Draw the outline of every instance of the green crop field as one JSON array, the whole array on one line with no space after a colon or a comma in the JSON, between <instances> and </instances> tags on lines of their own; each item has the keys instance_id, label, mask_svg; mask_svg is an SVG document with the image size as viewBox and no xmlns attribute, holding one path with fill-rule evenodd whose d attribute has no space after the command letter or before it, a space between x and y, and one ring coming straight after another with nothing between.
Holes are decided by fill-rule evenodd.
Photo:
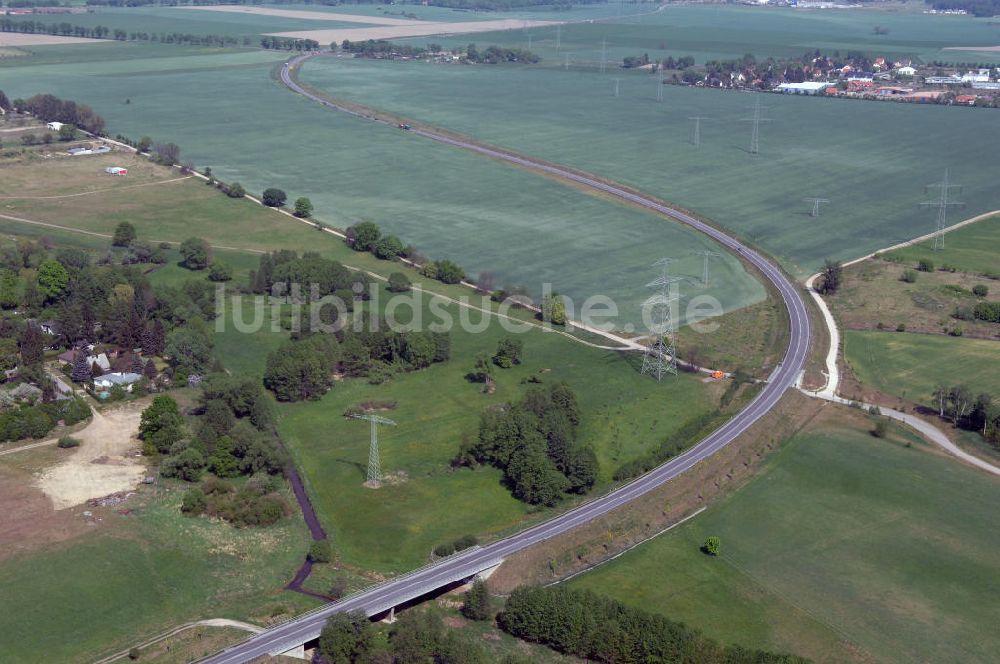
<instances>
[{"instance_id":1,"label":"green crop field","mask_svg":"<svg viewBox=\"0 0 1000 664\"><path fill-rule=\"evenodd\" d=\"M824 662L867 661L896 662L991 662L1000 646L995 626L1000 617L995 551L1000 544L1000 526L994 506L1000 497L1000 480L900 443L876 440L864 430L839 427L815 429L795 437L751 484L688 523L569 583L693 624L721 641L790 651ZM715 560L698 551L709 535L720 535L723 554Z\"/></svg>"},{"instance_id":2,"label":"green crop field","mask_svg":"<svg viewBox=\"0 0 1000 664\"><path fill-rule=\"evenodd\" d=\"M158 488L159 496L131 499L132 513L124 517L112 510L100 511L103 519L114 523L102 524L101 531L0 562L0 584L4 589L5 610L0 615L0 633L4 634L1 658L10 664L36 662L43 651L47 661L86 662L136 644L190 620L222 617L259 620L278 604L303 609L311 603L292 594L276 595L302 559L310 537L299 515L269 529L237 529L223 523L183 517L179 512L180 492L175 488L168 493Z\"/></svg>"},{"instance_id":3,"label":"green crop field","mask_svg":"<svg viewBox=\"0 0 1000 664\"><path fill-rule=\"evenodd\" d=\"M895 250L886 254L886 258L892 259L915 265L921 260L930 260L936 267L951 266L961 271L977 274L988 273L1000 276L1000 214L963 227L945 235L944 250L935 251L933 239L915 245Z\"/></svg>"},{"instance_id":4,"label":"green crop field","mask_svg":"<svg viewBox=\"0 0 1000 664\"><path fill-rule=\"evenodd\" d=\"M926 185L940 180L945 166L950 166L953 180L963 184L968 215L1000 208L1000 193L989 178L994 149L983 139L995 120L990 110L952 108L770 95L761 97L771 121L762 125L759 156L748 155L754 97L745 93L667 86L663 103L656 102L657 76L621 70L603 74L593 68L519 67L472 67L326 58L305 64L301 80L332 95L473 136L478 139L611 177L695 210L768 250L799 276L814 271L826 258L849 259L933 230L934 214L920 208ZM818 219L810 217L809 195L830 199ZM693 144L693 116L703 116L700 147ZM620 79L620 97L613 96L614 78ZM481 35L475 35L480 46L491 42Z\"/></svg>"},{"instance_id":5,"label":"green crop field","mask_svg":"<svg viewBox=\"0 0 1000 664\"><path fill-rule=\"evenodd\" d=\"M933 335L890 332L873 332L847 331L844 340L844 352L846 360L861 382L872 386L882 392L926 404L931 404L933 391L938 384L952 385L965 384L975 393L986 392L992 394L1000 394L1000 375L986 367L1000 366L1000 343L992 340L959 338Z\"/></svg>"}]
</instances>

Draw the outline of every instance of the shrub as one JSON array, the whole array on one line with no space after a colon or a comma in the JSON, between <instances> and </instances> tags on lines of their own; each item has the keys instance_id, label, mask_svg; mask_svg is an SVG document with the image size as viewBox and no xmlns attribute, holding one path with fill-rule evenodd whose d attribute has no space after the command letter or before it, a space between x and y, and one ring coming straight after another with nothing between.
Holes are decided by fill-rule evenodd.
<instances>
[{"instance_id":1,"label":"shrub","mask_svg":"<svg viewBox=\"0 0 1000 664\"><path fill-rule=\"evenodd\" d=\"M897 333L898 332L904 332L906 331L906 327L905 323L899 323L896 328Z\"/></svg>"},{"instance_id":2,"label":"shrub","mask_svg":"<svg viewBox=\"0 0 1000 664\"><path fill-rule=\"evenodd\" d=\"M954 337L958 337L962 336L964 331L961 326L956 325L949 331L949 335Z\"/></svg>"},{"instance_id":3,"label":"shrub","mask_svg":"<svg viewBox=\"0 0 1000 664\"><path fill-rule=\"evenodd\" d=\"M721 553L721 541L719 536L709 536L702 547L702 551L708 555L717 556Z\"/></svg>"},{"instance_id":4,"label":"shrub","mask_svg":"<svg viewBox=\"0 0 1000 664\"><path fill-rule=\"evenodd\" d=\"M909 269L903 272L901 276L901 280L907 283L915 283L917 280L917 271Z\"/></svg>"},{"instance_id":5,"label":"shrub","mask_svg":"<svg viewBox=\"0 0 1000 664\"><path fill-rule=\"evenodd\" d=\"M59 439L57 443L57 447L62 448L72 448L80 446L81 440L77 438L70 436L64 436Z\"/></svg>"},{"instance_id":6,"label":"shrub","mask_svg":"<svg viewBox=\"0 0 1000 664\"><path fill-rule=\"evenodd\" d=\"M988 295L989 290L987 286L983 284L978 284L972 287L972 293L979 297L984 297Z\"/></svg>"},{"instance_id":7,"label":"shrub","mask_svg":"<svg viewBox=\"0 0 1000 664\"><path fill-rule=\"evenodd\" d=\"M216 261L211 265L208 276L208 280L215 282L226 282L232 280L232 268L227 264Z\"/></svg>"},{"instance_id":8,"label":"shrub","mask_svg":"<svg viewBox=\"0 0 1000 664\"><path fill-rule=\"evenodd\" d=\"M876 423L872 431L872 435L878 438L884 438L887 434L888 430L888 426L887 422L883 419L879 419Z\"/></svg>"},{"instance_id":9,"label":"shrub","mask_svg":"<svg viewBox=\"0 0 1000 664\"><path fill-rule=\"evenodd\" d=\"M476 580L470 589L465 595L461 609L461 613L470 620L481 621L489 620L492 616L489 594L485 583L480 580Z\"/></svg>"},{"instance_id":10,"label":"shrub","mask_svg":"<svg viewBox=\"0 0 1000 664\"><path fill-rule=\"evenodd\" d=\"M299 197L294 204L294 216L301 218L307 218L311 216L314 208L309 198L305 197Z\"/></svg>"},{"instance_id":11,"label":"shrub","mask_svg":"<svg viewBox=\"0 0 1000 664\"><path fill-rule=\"evenodd\" d=\"M323 540L312 541L307 557L307 559L315 563L329 563L332 559L332 549L328 540Z\"/></svg>"},{"instance_id":12,"label":"shrub","mask_svg":"<svg viewBox=\"0 0 1000 664\"><path fill-rule=\"evenodd\" d=\"M189 516L197 516L201 514L205 511L207 504L206 496L200 488L194 487L185 492L182 499L181 510L182 513Z\"/></svg>"},{"instance_id":13,"label":"shrub","mask_svg":"<svg viewBox=\"0 0 1000 664\"><path fill-rule=\"evenodd\" d=\"M389 276L387 289L391 292L397 293L410 291L412 287L410 280L404 273L398 272L394 272Z\"/></svg>"},{"instance_id":14,"label":"shrub","mask_svg":"<svg viewBox=\"0 0 1000 664\"><path fill-rule=\"evenodd\" d=\"M934 272L935 268L934 264L931 260L927 259L922 259L918 261L917 268L919 271L926 272Z\"/></svg>"},{"instance_id":15,"label":"shrub","mask_svg":"<svg viewBox=\"0 0 1000 664\"><path fill-rule=\"evenodd\" d=\"M222 187L222 189L226 195L232 198L242 198L245 196L246 192L243 186L237 182Z\"/></svg>"},{"instance_id":16,"label":"shrub","mask_svg":"<svg viewBox=\"0 0 1000 664\"><path fill-rule=\"evenodd\" d=\"M400 239L393 235L387 235L380 238L374 245L372 249L373 253L379 258L385 260L392 260L399 256L403 250L403 245Z\"/></svg>"}]
</instances>

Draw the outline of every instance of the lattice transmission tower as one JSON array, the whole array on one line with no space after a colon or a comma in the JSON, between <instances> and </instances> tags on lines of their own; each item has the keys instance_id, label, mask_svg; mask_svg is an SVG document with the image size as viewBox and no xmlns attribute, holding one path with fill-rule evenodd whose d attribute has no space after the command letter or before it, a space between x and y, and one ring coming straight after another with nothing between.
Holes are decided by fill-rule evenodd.
<instances>
[{"instance_id":1,"label":"lattice transmission tower","mask_svg":"<svg viewBox=\"0 0 1000 664\"><path fill-rule=\"evenodd\" d=\"M369 457L367 471L367 479L364 485L370 488L379 488L382 483L382 479L378 441L378 425L383 424L393 426L398 424L392 420L375 414L365 413L367 414L351 414L350 418L369 421L371 426Z\"/></svg>"},{"instance_id":2,"label":"lattice transmission tower","mask_svg":"<svg viewBox=\"0 0 1000 664\"><path fill-rule=\"evenodd\" d=\"M709 283L709 263L711 259L722 257L721 253L709 250L699 250L692 253L703 257L703 271L701 281L701 287L708 287Z\"/></svg>"},{"instance_id":3,"label":"lattice transmission tower","mask_svg":"<svg viewBox=\"0 0 1000 664\"><path fill-rule=\"evenodd\" d=\"M664 258L653 264L660 269L662 274L646 286L658 290L655 294L646 300L643 307L648 309L652 332L655 338L652 344L648 346L643 359L641 374L651 374L658 382L667 374L677 375L676 340L676 326L672 312L673 303L679 299L679 295L672 293L672 285L684 279L670 275L670 265L674 259Z\"/></svg>"},{"instance_id":4,"label":"lattice transmission tower","mask_svg":"<svg viewBox=\"0 0 1000 664\"><path fill-rule=\"evenodd\" d=\"M687 119L693 120L695 122L694 126L693 135L693 142L692 140L694 146L700 146L701 140L701 122L709 118L702 116L692 116Z\"/></svg>"},{"instance_id":5,"label":"lattice transmission tower","mask_svg":"<svg viewBox=\"0 0 1000 664\"><path fill-rule=\"evenodd\" d=\"M829 199L812 197L802 199L805 201L813 204L812 210L809 215L814 218L820 216L820 208L821 204L825 204L830 202Z\"/></svg>"},{"instance_id":6,"label":"lattice transmission tower","mask_svg":"<svg viewBox=\"0 0 1000 664\"><path fill-rule=\"evenodd\" d=\"M749 151L751 155L759 155L760 124L763 122L770 122L769 118L764 117L767 108L761 105L760 96L756 95L753 110L753 117L745 120L752 122L752 131Z\"/></svg>"},{"instance_id":7,"label":"lattice transmission tower","mask_svg":"<svg viewBox=\"0 0 1000 664\"><path fill-rule=\"evenodd\" d=\"M944 237L947 224L947 212L949 207L964 207L964 203L949 200L952 188L961 191L962 186L950 183L948 169L945 169L943 180L938 183L927 185L926 189L938 188L940 193L937 201L923 203L922 207L934 207L938 209L933 251L944 249Z\"/></svg>"}]
</instances>

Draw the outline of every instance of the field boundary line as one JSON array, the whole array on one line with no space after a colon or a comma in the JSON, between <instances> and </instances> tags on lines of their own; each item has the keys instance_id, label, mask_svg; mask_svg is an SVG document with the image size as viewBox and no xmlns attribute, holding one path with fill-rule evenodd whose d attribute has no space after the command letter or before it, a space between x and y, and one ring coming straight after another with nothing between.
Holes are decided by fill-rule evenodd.
<instances>
[{"instance_id":1,"label":"field boundary line","mask_svg":"<svg viewBox=\"0 0 1000 664\"><path fill-rule=\"evenodd\" d=\"M51 200L85 196L107 192L113 192L177 182L189 179L191 175L165 180L118 187L113 187L94 190L92 191L52 196L0 196L0 200Z\"/></svg>"},{"instance_id":2,"label":"field boundary line","mask_svg":"<svg viewBox=\"0 0 1000 664\"><path fill-rule=\"evenodd\" d=\"M134 647L141 650L192 628L201 626L222 628L227 627L243 630L254 634L258 634L264 631L261 627L241 621L219 618L221 619L207 619L186 623L166 631ZM106 664L127 657L132 648L118 652L96 661L92 664Z\"/></svg>"},{"instance_id":3,"label":"field boundary line","mask_svg":"<svg viewBox=\"0 0 1000 664\"><path fill-rule=\"evenodd\" d=\"M636 542L612 556L599 561L583 569L579 570L545 585L547 587L559 584L591 571L624 555L638 547L681 525L699 515L707 509L707 506L702 506L692 513L669 525L654 534Z\"/></svg>"}]
</instances>

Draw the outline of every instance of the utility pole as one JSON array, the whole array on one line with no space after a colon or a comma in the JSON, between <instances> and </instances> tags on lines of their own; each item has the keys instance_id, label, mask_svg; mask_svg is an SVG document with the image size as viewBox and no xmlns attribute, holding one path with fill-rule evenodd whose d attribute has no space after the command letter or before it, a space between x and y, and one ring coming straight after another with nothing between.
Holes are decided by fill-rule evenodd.
<instances>
[{"instance_id":1,"label":"utility pole","mask_svg":"<svg viewBox=\"0 0 1000 664\"><path fill-rule=\"evenodd\" d=\"M814 218L820 216L820 208L821 204L825 204L830 202L829 200L824 198L820 198L811 197L802 199L806 202L809 202L813 204L813 207L810 216Z\"/></svg>"},{"instance_id":2,"label":"utility pole","mask_svg":"<svg viewBox=\"0 0 1000 664\"><path fill-rule=\"evenodd\" d=\"M556 25L556 51L560 50L561 46L561 24Z\"/></svg>"},{"instance_id":3,"label":"utility pole","mask_svg":"<svg viewBox=\"0 0 1000 664\"><path fill-rule=\"evenodd\" d=\"M570 55L571 54L568 53L564 54L564 70L568 70L569 69L570 59Z\"/></svg>"},{"instance_id":4,"label":"utility pole","mask_svg":"<svg viewBox=\"0 0 1000 664\"><path fill-rule=\"evenodd\" d=\"M615 77L614 82L614 97L619 97L620 87L620 79Z\"/></svg>"},{"instance_id":5,"label":"utility pole","mask_svg":"<svg viewBox=\"0 0 1000 664\"><path fill-rule=\"evenodd\" d=\"M937 201L923 203L922 207L936 207L938 210L933 251L944 250L944 236L947 225L947 211L949 207L964 207L964 203L960 202L955 202L950 200L950 193L952 189L962 190L962 185L950 184L948 168L944 173L944 177L942 181L938 183L927 185L926 189L938 188L940 193Z\"/></svg>"},{"instance_id":6,"label":"utility pole","mask_svg":"<svg viewBox=\"0 0 1000 664\"><path fill-rule=\"evenodd\" d=\"M600 69L601 73L605 73L606 69L606 37L602 41L601 64Z\"/></svg>"},{"instance_id":7,"label":"utility pole","mask_svg":"<svg viewBox=\"0 0 1000 664\"><path fill-rule=\"evenodd\" d=\"M378 415L366 413L367 414L351 414L350 418L369 421L371 426L369 457L367 471L367 479L363 486L370 488L380 488L382 481L379 453L378 440L378 424L382 424L396 426L396 422L384 417Z\"/></svg>"},{"instance_id":8,"label":"utility pole","mask_svg":"<svg viewBox=\"0 0 1000 664\"><path fill-rule=\"evenodd\" d=\"M709 118L702 116L693 116L688 118L695 121L693 137L693 145L700 146L700 126L702 120L706 120Z\"/></svg>"}]
</instances>

